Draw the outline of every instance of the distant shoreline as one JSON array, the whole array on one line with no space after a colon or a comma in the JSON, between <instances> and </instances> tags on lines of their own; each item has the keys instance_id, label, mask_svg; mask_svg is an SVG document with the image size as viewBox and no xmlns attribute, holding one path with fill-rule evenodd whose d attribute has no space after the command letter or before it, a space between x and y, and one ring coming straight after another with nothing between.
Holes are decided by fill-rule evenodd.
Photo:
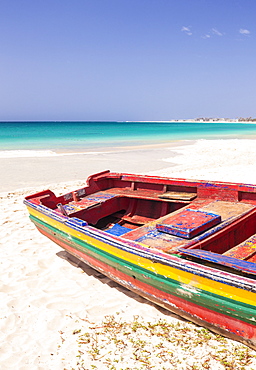
<instances>
[{"instance_id":1,"label":"distant shoreline","mask_svg":"<svg viewBox=\"0 0 256 370\"><path fill-rule=\"evenodd\" d=\"M245 120L243 121L236 119L225 120L225 119L202 119L183 119L185 120L178 119L180 120L176 120L150 121L116 121L119 122L125 122L130 123L134 122L143 123L149 122L150 123L169 123L173 122L180 123L245 123L256 124L256 120L250 121Z\"/></svg>"},{"instance_id":2,"label":"distant shoreline","mask_svg":"<svg viewBox=\"0 0 256 370\"><path fill-rule=\"evenodd\" d=\"M170 123L174 122L179 123L247 123L256 124L256 119L251 120L229 119L217 119L219 118L214 119L210 119L204 118L206 119L182 119L160 120L127 120L121 121L117 120L105 120L107 121L101 120L19 120L0 120L0 124L3 123L30 123L34 122L43 123L51 123L49 122L56 123L63 123L74 122L74 123L78 122L85 123L85 122L96 123L100 122L109 123L113 122L120 123Z\"/></svg>"}]
</instances>

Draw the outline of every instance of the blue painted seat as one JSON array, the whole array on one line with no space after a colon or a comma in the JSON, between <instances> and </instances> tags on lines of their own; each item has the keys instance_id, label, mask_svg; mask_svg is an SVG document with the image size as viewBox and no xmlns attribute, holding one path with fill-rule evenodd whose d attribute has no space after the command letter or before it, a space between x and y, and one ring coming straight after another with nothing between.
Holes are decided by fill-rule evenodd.
<instances>
[{"instance_id":1,"label":"blue painted seat","mask_svg":"<svg viewBox=\"0 0 256 370\"><path fill-rule=\"evenodd\" d=\"M178 252L184 255L201 259L205 261L206 261L218 264L246 273L256 275L256 264L252 262L247 261L243 261L236 258L230 257L204 250L198 249L190 249L180 248L179 247Z\"/></svg>"},{"instance_id":2,"label":"blue painted seat","mask_svg":"<svg viewBox=\"0 0 256 370\"><path fill-rule=\"evenodd\" d=\"M104 231L108 233L116 236L120 236L132 230L126 227L124 227L118 224L115 224L113 227L107 230Z\"/></svg>"}]
</instances>

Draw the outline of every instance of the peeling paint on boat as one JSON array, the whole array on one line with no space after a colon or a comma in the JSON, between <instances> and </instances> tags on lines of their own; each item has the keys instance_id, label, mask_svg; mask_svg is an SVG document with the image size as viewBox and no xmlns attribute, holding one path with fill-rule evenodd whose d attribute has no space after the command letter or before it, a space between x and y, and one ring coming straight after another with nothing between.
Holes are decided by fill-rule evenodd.
<instances>
[{"instance_id":1,"label":"peeling paint on boat","mask_svg":"<svg viewBox=\"0 0 256 370\"><path fill-rule=\"evenodd\" d=\"M256 259L253 255L256 247L253 243L256 233L256 186L252 185L208 182L114 173L106 172L89 177L85 188L57 197L49 190L26 197L25 202L31 218L39 231L73 255L118 283L148 299L188 319L219 333L240 341L256 350ZM111 234L111 226L105 225L105 232L99 224L112 214L123 229L121 235ZM246 247L250 254L249 261L239 259ZM184 192L196 194L184 201ZM60 202L64 208L65 216L57 206ZM228 256L233 247L236 258ZM194 213L197 217L195 231ZM168 198L172 196L175 191L175 200ZM216 208L221 213L216 216ZM201 218L204 225L200 226ZM241 249L237 248L241 243Z\"/></svg>"}]
</instances>

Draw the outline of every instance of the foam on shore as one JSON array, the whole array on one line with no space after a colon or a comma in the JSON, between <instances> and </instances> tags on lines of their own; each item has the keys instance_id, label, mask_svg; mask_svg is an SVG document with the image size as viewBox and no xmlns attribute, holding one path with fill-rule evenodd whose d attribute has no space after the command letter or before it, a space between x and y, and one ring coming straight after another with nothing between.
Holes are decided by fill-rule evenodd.
<instances>
[{"instance_id":1,"label":"foam on shore","mask_svg":"<svg viewBox=\"0 0 256 370\"><path fill-rule=\"evenodd\" d=\"M61 157L64 156L85 155L95 155L103 153L102 151L97 151L77 152L58 152L50 150L7 150L5 151L0 151L0 158L29 158L48 157L52 157L57 156Z\"/></svg>"},{"instance_id":2,"label":"foam on shore","mask_svg":"<svg viewBox=\"0 0 256 370\"><path fill-rule=\"evenodd\" d=\"M155 144L131 145L122 146L106 147L100 147L96 150L97 149L89 149L85 150L81 148L80 149L76 148L76 150L55 148L54 150L47 149L33 150L22 149L14 150L0 150L0 158L27 158L50 157L58 156L60 157L65 156L88 155L95 155L107 153L120 153L134 151L134 150L157 149L165 148L171 145L174 146L179 144L177 143L184 143L192 141L190 140L177 140L170 143L159 143Z\"/></svg>"}]
</instances>

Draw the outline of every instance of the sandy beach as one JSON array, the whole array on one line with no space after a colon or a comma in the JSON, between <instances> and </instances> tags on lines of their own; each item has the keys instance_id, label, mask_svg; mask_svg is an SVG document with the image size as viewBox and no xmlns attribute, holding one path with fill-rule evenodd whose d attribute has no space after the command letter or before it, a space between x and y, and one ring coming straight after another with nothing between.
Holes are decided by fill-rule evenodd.
<instances>
[{"instance_id":1,"label":"sandy beach","mask_svg":"<svg viewBox=\"0 0 256 370\"><path fill-rule=\"evenodd\" d=\"M38 232L29 220L27 212L22 202L25 195L49 188L59 194L84 185L85 179L90 174L105 170L176 177L250 183L256 184L256 141L247 139L205 140L177 142L171 146L131 148L115 151L69 155L60 154L40 157L1 158L0 163L1 178L0 189L0 240L2 256L1 260L0 305L0 369L34 370L63 369L196 369L256 369L256 353L239 343L218 337L210 333L206 335L204 330L184 321L180 318L128 291L92 269L76 261L71 261L63 250ZM165 321L172 326L170 330L172 341L165 342L152 334L148 336L142 325L137 324L143 322L159 323ZM130 331L129 338L122 333L123 337L116 337L121 322L127 324L126 330ZM106 328L108 326L111 339L107 335ZM139 352L143 346L147 354ZM133 329L136 320L137 330ZM115 335L111 330L115 327ZM113 325L113 319L118 324Z\"/></svg>"}]
</instances>

